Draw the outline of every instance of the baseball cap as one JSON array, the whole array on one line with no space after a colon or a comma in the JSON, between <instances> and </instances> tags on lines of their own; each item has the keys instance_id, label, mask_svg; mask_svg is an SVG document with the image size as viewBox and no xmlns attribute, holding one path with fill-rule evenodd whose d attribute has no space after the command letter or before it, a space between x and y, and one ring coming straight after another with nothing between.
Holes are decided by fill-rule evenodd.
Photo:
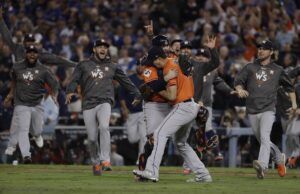
<instances>
[{"instance_id":1,"label":"baseball cap","mask_svg":"<svg viewBox=\"0 0 300 194\"><path fill-rule=\"evenodd\" d=\"M274 44L269 40L263 40L262 42L257 44L257 48L263 48L269 50L275 50L276 48Z\"/></svg>"},{"instance_id":2,"label":"baseball cap","mask_svg":"<svg viewBox=\"0 0 300 194\"><path fill-rule=\"evenodd\" d=\"M185 48L189 48L192 49L192 45L191 45L190 41L186 41L188 40L181 42L181 46L180 47L181 49Z\"/></svg>"},{"instance_id":3,"label":"baseball cap","mask_svg":"<svg viewBox=\"0 0 300 194\"><path fill-rule=\"evenodd\" d=\"M153 37L152 41L152 45L155 46L157 46L162 47L167 46L169 45L169 41L167 37L164 35L158 35L154 37Z\"/></svg>"},{"instance_id":4,"label":"baseball cap","mask_svg":"<svg viewBox=\"0 0 300 194\"><path fill-rule=\"evenodd\" d=\"M171 45L172 45L177 42L181 43L183 41L180 39L174 39L173 41L172 39Z\"/></svg>"},{"instance_id":5,"label":"baseball cap","mask_svg":"<svg viewBox=\"0 0 300 194\"><path fill-rule=\"evenodd\" d=\"M103 45L108 48L110 46L108 42L107 42L103 39L97 39L99 40L95 40L93 44L93 47L103 46Z\"/></svg>"},{"instance_id":6,"label":"baseball cap","mask_svg":"<svg viewBox=\"0 0 300 194\"><path fill-rule=\"evenodd\" d=\"M26 52L26 53L33 52L38 53L38 49L35 47L36 46L32 44L30 45L25 48Z\"/></svg>"},{"instance_id":7,"label":"baseball cap","mask_svg":"<svg viewBox=\"0 0 300 194\"><path fill-rule=\"evenodd\" d=\"M25 34L24 38L24 42L35 42L35 38L33 34L29 33L30 34Z\"/></svg>"},{"instance_id":8,"label":"baseball cap","mask_svg":"<svg viewBox=\"0 0 300 194\"><path fill-rule=\"evenodd\" d=\"M210 58L210 54L209 50L204 48L200 48L199 50L198 48L196 55L199 56L203 56L209 58Z\"/></svg>"},{"instance_id":9,"label":"baseball cap","mask_svg":"<svg viewBox=\"0 0 300 194\"><path fill-rule=\"evenodd\" d=\"M160 57L162 58L166 58L167 57L165 53L161 47L155 46L151 48L150 49L148 52L147 58L146 59L142 61L142 65L153 65L153 61Z\"/></svg>"}]
</instances>

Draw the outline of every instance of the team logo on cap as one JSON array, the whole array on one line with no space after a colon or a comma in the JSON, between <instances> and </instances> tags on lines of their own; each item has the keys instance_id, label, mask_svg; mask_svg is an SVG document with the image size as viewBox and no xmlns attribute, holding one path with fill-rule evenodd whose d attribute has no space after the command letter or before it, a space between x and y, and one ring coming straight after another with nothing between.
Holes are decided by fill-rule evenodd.
<instances>
[{"instance_id":1,"label":"team logo on cap","mask_svg":"<svg viewBox=\"0 0 300 194\"><path fill-rule=\"evenodd\" d=\"M152 72L150 69L145 69L143 75L146 77L150 77L150 76Z\"/></svg>"}]
</instances>

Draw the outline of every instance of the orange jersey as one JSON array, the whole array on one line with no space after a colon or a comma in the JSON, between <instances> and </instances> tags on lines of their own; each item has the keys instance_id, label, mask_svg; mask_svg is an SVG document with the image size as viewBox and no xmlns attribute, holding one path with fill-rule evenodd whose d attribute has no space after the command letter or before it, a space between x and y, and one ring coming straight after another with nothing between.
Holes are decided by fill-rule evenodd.
<instances>
[{"instance_id":1,"label":"orange jersey","mask_svg":"<svg viewBox=\"0 0 300 194\"><path fill-rule=\"evenodd\" d=\"M158 78L157 68L153 66L148 66L144 68L143 75L143 79L145 83L148 83L159 79ZM157 102L167 102L167 100L158 94L154 94L151 98L150 101Z\"/></svg>"},{"instance_id":2,"label":"orange jersey","mask_svg":"<svg viewBox=\"0 0 300 194\"><path fill-rule=\"evenodd\" d=\"M194 85L193 81L192 76L190 76L188 77L183 74L178 64L174 63L174 59L168 59L167 63L166 64L163 69L163 74L165 75L167 74L169 70L173 69L178 71L178 76L175 78L168 81L167 87L169 87L175 85L177 86L177 91L176 98L172 103L172 104L176 104L192 98L193 98L194 94Z\"/></svg>"}]
</instances>

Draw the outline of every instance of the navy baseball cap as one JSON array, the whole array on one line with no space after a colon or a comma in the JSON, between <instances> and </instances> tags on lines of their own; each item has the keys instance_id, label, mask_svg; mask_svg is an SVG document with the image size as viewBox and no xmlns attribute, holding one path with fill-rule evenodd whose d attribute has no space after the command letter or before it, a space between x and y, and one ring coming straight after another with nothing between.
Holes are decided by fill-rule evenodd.
<instances>
[{"instance_id":1,"label":"navy baseball cap","mask_svg":"<svg viewBox=\"0 0 300 194\"><path fill-rule=\"evenodd\" d=\"M276 50L276 48L274 44L269 40L263 40L262 42L257 44L257 48L263 48L269 50Z\"/></svg>"},{"instance_id":2,"label":"navy baseball cap","mask_svg":"<svg viewBox=\"0 0 300 194\"><path fill-rule=\"evenodd\" d=\"M154 37L153 36L152 42L152 46L157 46L162 47L167 46L169 45L169 41L167 37L164 35L158 35Z\"/></svg>"},{"instance_id":3,"label":"navy baseball cap","mask_svg":"<svg viewBox=\"0 0 300 194\"><path fill-rule=\"evenodd\" d=\"M155 46L151 48L150 49L148 52L147 58L146 59L142 61L142 65L153 65L153 61L160 57L162 58L166 58L167 56L161 47Z\"/></svg>"},{"instance_id":4,"label":"navy baseball cap","mask_svg":"<svg viewBox=\"0 0 300 194\"><path fill-rule=\"evenodd\" d=\"M174 39L173 41L172 39L171 45L171 47L174 43L179 42L181 45L182 41L181 39Z\"/></svg>"},{"instance_id":5,"label":"navy baseball cap","mask_svg":"<svg viewBox=\"0 0 300 194\"><path fill-rule=\"evenodd\" d=\"M30 34L25 34L24 38L24 42L35 42L35 38L33 34L29 33Z\"/></svg>"},{"instance_id":6,"label":"navy baseball cap","mask_svg":"<svg viewBox=\"0 0 300 194\"><path fill-rule=\"evenodd\" d=\"M93 44L93 47L104 46L108 48L110 46L108 42L107 42L103 39L97 39L99 40L95 40Z\"/></svg>"},{"instance_id":7,"label":"navy baseball cap","mask_svg":"<svg viewBox=\"0 0 300 194\"><path fill-rule=\"evenodd\" d=\"M35 45L30 45L25 48L26 52L26 53L33 52L38 53L38 50Z\"/></svg>"},{"instance_id":8,"label":"navy baseball cap","mask_svg":"<svg viewBox=\"0 0 300 194\"><path fill-rule=\"evenodd\" d=\"M186 41L188 40L181 42L180 50L181 49L188 48L192 49L192 45L191 45L190 41Z\"/></svg>"},{"instance_id":9,"label":"navy baseball cap","mask_svg":"<svg viewBox=\"0 0 300 194\"><path fill-rule=\"evenodd\" d=\"M203 56L209 58L210 58L210 54L209 50L204 48L201 48L197 50L196 56Z\"/></svg>"}]
</instances>

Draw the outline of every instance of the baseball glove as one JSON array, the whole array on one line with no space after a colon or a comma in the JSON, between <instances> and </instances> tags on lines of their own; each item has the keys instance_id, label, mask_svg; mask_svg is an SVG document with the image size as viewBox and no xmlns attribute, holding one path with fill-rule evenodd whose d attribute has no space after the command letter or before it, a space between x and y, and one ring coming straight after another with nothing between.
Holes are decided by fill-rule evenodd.
<instances>
[{"instance_id":1,"label":"baseball glove","mask_svg":"<svg viewBox=\"0 0 300 194\"><path fill-rule=\"evenodd\" d=\"M187 76L191 76L193 72L193 65L191 61L188 57L187 55L182 54L180 55L179 56L178 63L183 74Z\"/></svg>"},{"instance_id":2,"label":"baseball glove","mask_svg":"<svg viewBox=\"0 0 300 194\"><path fill-rule=\"evenodd\" d=\"M150 88L152 87L148 86L145 82L144 84L140 85L139 89L141 93L144 100L149 100L152 96L154 93L154 91Z\"/></svg>"}]
</instances>

